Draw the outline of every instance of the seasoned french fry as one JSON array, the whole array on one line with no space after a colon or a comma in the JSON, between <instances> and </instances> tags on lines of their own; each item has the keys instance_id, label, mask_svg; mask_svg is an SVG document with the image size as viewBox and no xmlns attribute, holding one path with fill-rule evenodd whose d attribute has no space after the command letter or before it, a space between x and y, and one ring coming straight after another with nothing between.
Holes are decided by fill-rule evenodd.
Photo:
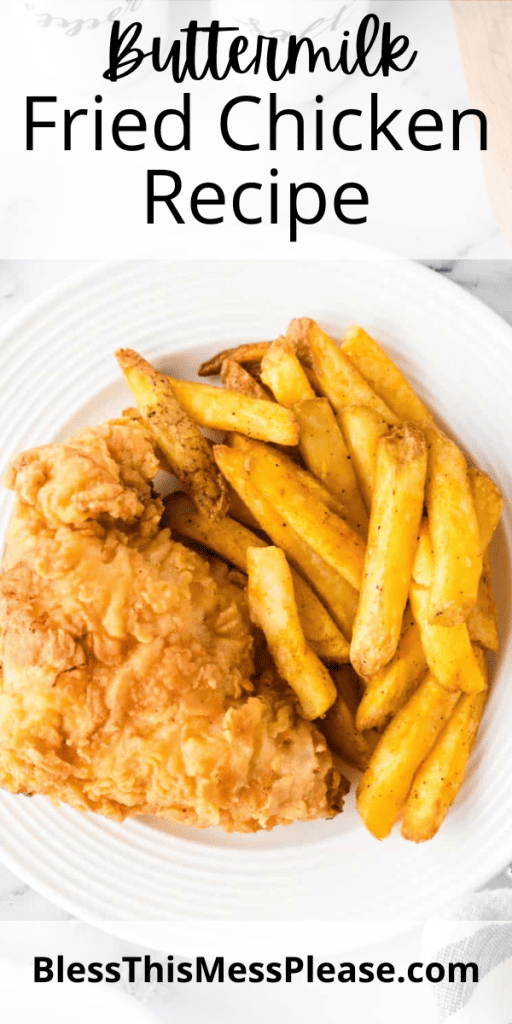
<instances>
[{"instance_id":1,"label":"seasoned french fry","mask_svg":"<svg viewBox=\"0 0 512 1024\"><path fill-rule=\"evenodd\" d=\"M368 513L371 511L375 472L375 459L378 440L389 432L389 427L383 417L374 410L360 406L342 408L338 418L353 466L363 500Z\"/></svg>"},{"instance_id":2,"label":"seasoned french fry","mask_svg":"<svg viewBox=\"0 0 512 1024\"><path fill-rule=\"evenodd\" d=\"M479 529L466 461L457 446L438 430L428 427L427 432L429 447L429 461L427 477L426 498L430 533L434 558L429 614L430 621L447 626L454 626L464 622L470 609L476 602L479 582L482 570L482 550Z\"/></svg>"},{"instance_id":3,"label":"seasoned french fry","mask_svg":"<svg viewBox=\"0 0 512 1024\"><path fill-rule=\"evenodd\" d=\"M344 519L346 518L346 510L343 504L313 475L291 459L286 453L266 444L235 433L228 435L227 440L230 446L247 454L260 451L271 453L273 458L289 473L302 483L308 489L312 501L321 501L332 511Z\"/></svg>"},{"instance_id":4,"label":"seasoned french fry","mask_svg":"<svg viewBox=\"0 0 512 1024\"><path fill-rule=\"evenodd\" d=\"M296 354L302 365L309 369L313 369L314 360L309 343L310 330L314 321L307 317L293 318L289 324L286 331L286 339L290 341Z\"/></svg>"},{"instance_id":5,"label":"seasoned french fry","mask_svg":"<svg viewBox=\"0 0 512 1024\"><path fill-rule=\"evenodd\" d=\"M275 546L263 548L248 548L247 553L248 581L248 601L251 618L263 631L280 675L287 681L297 694L305 718L311 720L323 716L336 699L336 688L326 668L306 643L301 627L294 594L292 577L284 552Z\"/></svg>"},{"instance_id":6,"label":"seasoned french fry","mask_svg":"<svg viewBox=\"0 0 512 1024\"><path fill-rule=\"evenodd\" d=\"M256 381L262 385L261 374L261 362L256 363L250 363L244 364L250 374ZM273 398L266 393L267 399L271 399L273 402Z\"/></svg>"},{"instance_id":7,"label":"seasoned french fry","mask_svg":"<svg viewBox=\"0 0 512 1024\"><path fill-rule=\"evenodd\" d=\"M268 450L263 448L249 454L249 473L254 484L282 517L313 550L356 589L360 586L363 572L365 548L364 540L321 501L312 502L310 490Z\"/></svg>"},{"instance_id":8,"label":"seasoned french fry","mask_svg":"<svg viewBox=\"0 0 512 1024\"><path fill-rule=\"evenodd\" d=\"M357 592L310 548L295 532L264 497L254 486L246 469L246 453L224 446L214 446L214 454L217 464L231 485L239 494L272 542L283 549L289 559L311 585L330 613L332 617L345 636L350 638L357 605Z\"/></svg>"},{"instance_id":9,"label":"seasoned french fry","mask_svg":"<svg viewBox=\"0 0 512 1024\"><path fill-rule=\"evenodd\" d=\"M242 365L231 358L225 358L222 363L220 374L223 385L227 388L248 396L254 398L266 401L271 401L270 397L259 383Z\"/></svg>"},{"instance_id":10,"label":"seasoned french fry","mask_svg":"<svg viewBox=\"0 0 512 1024\"><path fill-rule=\"evenodd\" d=\"M344 439L328 400L324 398L313 398L301 402L293 408L299 427L299 448L306 466L310 471L345 508L347 521L359 532L365 536L368 528L368 517L360 493L351 459Z\"/></svg>"},{"instance_id":11,"label":"seasoned french fry","mask_svg":"<svg viewBox=\"0 0 512 1024\"><path fill-rule=\"evenodd\" d=\"M434 559L434 555L430 535L428 521L425 517L422 521L419 532L418 545L417 545L412 574L414 581L424 587L430 587L432 582Z\"/></svg>"},{"instance_id":12,"label":"seasoned french fry","mask_svg":"<svg viewBox=\"0 0 512 1024\"><path fill-rule=\"evenodd\" d=\"M260 526L256 518L249 509L235 489L229 484L227 485L229 500L229 514L236 520L253 530L259 530Z\"/></svg>"},{"instance_id":13,"label":"seasoned french fry","mask_svg":"<svg viewBox=\"0 0 512 1024\"><path fill-rule=\"evenodd\" d=\"M382 416L390 426L398 423L398 417L373 390L356 368L333 340L312 320L309 332L309 344L313 357L315 370L317 374L322 392L329 400L338 414L344 407L361 405L372 408Z\"/></svg>"},{"instance_id":14,"label":"seasoned french fry","mask_svg":"<svg viewBox=\"0 0 512 1024\"><path fill-rule=\"evenodd\" d=\"M402 632L395 655L390 662L368 681L357 712L356 723L359 730L363 731L373 728L381 728L403 705L427 669L427 663L421 642L419 630L409 611L405 611Z\"/></svg>"},{"instance_id":15,"label":"seasoned french fry","mask_svg":"<svg viewBox=\"0 0 512 1024\"><path fill-rule=\"evenodd\" d=\"M308 644L318 657L325 663L338 666L349 662L349 643L334 622L322 603L316 596L307 582L292 568L292 575L299 618Z\"/></svg>"},{"instance_id":16,"label":"seasoned french fry","mask_svg":"<svg viewBox=\"0 0 512 1024\"><path fill-rule=\"evenodd\" d=\"M359 678L350 664L344 664L331 670L331 675L335 683L338 693L342 695L352 714L355 718L361 698L362 690L362 682Z\"/></svg>"},{"instance_id":17,"label":"seasoned french fry","mask_svg":"<svg viewBox=\"0 0 512 1024\"><path fill-rule=\"evenodd\" d=\"M486 475L477 470L470 470L470 478L477 483L473 489L481 542L484 550L482 575L479 582L476 604L472 607L467 616L466 623L471 641L478 643L492 651L498 651L497 612L493 596L489 556L486 549L501 515L502 500L496 487ZM413 577L416 583L426 587L431 585L433 570L433 554L427 519L424 520L420 530L420 536L413 568Z\"/></svg>"},{"instance_id":18,"label":"seasoned french fry","mask_svg":"<svg viewBox=\"0 0 512 1024\"><path fill-rule=\"evenodd\" d=\"M226 431L233 430L254 438L286 445L295 445L298 441L298 427L294 416L290 411L278 405L210 385L179 380L167 376L168 380L176 399L194 421L202 427Z\"/></svg>"},{"instance_id":19,"label":"seasoned french fry","mask_svg":"<svg viewBox=\"0 0 512 1024\"><path fill-rule=\"evenodd\" d=\"M176 399L165 375L157 371L137 353L129 349L120 349L116 354L120 367L153 436L170 470L177 478L200 510L213 519L219 519L228 512L229 502L224 481L215 463L211 445Z\"/></svg>"},{"instance_id":20,"label":"seasoned french fry","mask_svg":"<svg viewBox=\"0 0 512 1024\"><path fill-rule=\"evenodd\" d=\"M247 551L249 547L267 547L268 543L227 515L218 523L213 523L197 511L185 495L176 493L168 496L165 502L166 510L165 522L180 535L203 545L243 571L247 574ZM320 601L303 578L292 568L292 576L299 617L308 643L318 656L329 662L338 663L348 661L349 644Z\"/></svg>"},{"instance_id":21,"label":"seasoned french fry","mask_svg":"<svg viewBox=\"0 0 512 1024\"><path fill-rule=\"evenodd\" d=\"M496 486L486 474L472 467L469 472L482 549L484 556L500 518L503 505L503 500ZM434 556L428 522L425 518L422 523L420 530L420 535L413 568L413 577L415 582L427 587L431 585L433 576ZM479 584L477 603L483 608L487 602ZM468 614L468 619L476 608L475 606ZM490 574L487 582L490 587Z\"/></svg>"},{"instance_id":22,"label":"seasoned french fry","mask_svg":"<svg viewBox=\"0 0 512 1024\"><path fill-rule=\"evenodd\" d=\"M482 551L487 549L500 519L503 507L503 499L496 485L483 471L470 467L469 474L474 504L480 535Z\"/></svg>"},{"instance_id":23,"label":"seasoned french fry","mask_svg":"<svg viewBox=\"0 0 512 1024\"><path fill-rule=\"evenodd\" d=\"M166 496L164 523L181 536L197 542L238 568L247 574L247 548L252 547L267 547L269 543L229 516L225 516L220 522L212 523L204 516L196 510L184 494L176 492Z\"/></svg>"},{"instance_id":24,"label":"seasoned french fry","mask_svg":"<svg viewBox=\"0 0 512 1024\"><path fill-rule=\"evenodd\" d=\"M393 428L389 435L380 439L377 446L375 483L363 577L350 651L351 664L362 677L371 677L390 661L396 650L400 636L402 620L409 593L413 563L423 506L425 481L427 466L427 447L425 437L421 430L412 423Z\"/></svg>"},{"instance_id":25,"label":"seasoned french fry","mask_svg":"<svg viewBox=\"0 0 512 1024\"><path fill-rule=\"evenodd\" d=\"M463 783L485 705L487 694L487 689L475 694L462 694L436 743L415 775L412 788L406 803L401 831L404 838L418 843L432 839L439 829ZM485 659L481 651L477 649L476 653L482 673L487 677Z\"/></svg>"},{"instance_id":26,"label":"seasoned french fry","mask_svg":"<svg viewBox=\"0 0 512 1024\"><path fill-rule=\"evenodd\" d=\"M470 640L480 644L490 650L498 651L497 618L497 611L492 592L492 583L489 556L487 550L483 556L483 568L479 584L476 604L469 611L466 621ZM424 520L420 529L420 535L413 568L413 580L425 588L431 586L433 567L433 554L427 520ZM484 510L481 520L481 537L487 538L490 534L489 521Z\"/></svg>"},{"instance_id":27,"label":"seasoned french fry","mask_svg":"<svg viewBox=\"0 0 512 1024\"><path fill-rule=\"evenodd\" d=\"M379 736L374 732L364 735L358 729L355 722L355 712L350 699L350 692L352 688L350 678L351 666L347 665L332 674L338 691L336 701L327 713L321 726L322 731L326 737L330 746L347 762L360 770L364 770L368 765ZM345 692L348 687L349 692L348 697ZM348 686L345 681L348 676Z\"/></svg>"},{"instance_id":28,"label":"seasoned french fry","mask_svg":"<svg viewBox=\"0 0 512 1024\"><path fill-rule=\"evenodd\" d=\"M421 642L430 671L442 686L452 691L478 692L485 688L485 682L472 648L466 623L453 626L444 626L431 623L429 618L430 598L430 590L412 582L410 593L411 609L420 632Z\"/></svg>"},{"instance_id":29,"label":"seasoned french fry","mask_svg":"<svg viewBox=\"0 0 512 1024\"><path fill-rule=\"evenodd\" d=\"M301 362L301 364L309 382L312 389L314 393L317 397L321 395L321 389L318 377L314 369L307 365Z\"/></svg>"},{"instance_id":30,"label":"seasoned french fry","mask_svg":"<svg viewBox=\"0 0 512 1024\"><path fill-rule=\"evenodd\" d=\"M271 343L272 342L258 342L244 344L223 350L199 366L198 376L214 376L220 374L223 361L228 357L243 365L260 362Z\"/></svg>"},{"instance_id":31,"label":"seasoned french fry","mask_svg":"<svg viewBox=\"0 0 512 1024\"><path fill-rule=\"evenodd\" d=\"M378 839L383 839L389 834L406 800L418 767L431 750L458 700L458 694L449 692L437 683L430 673L387 727L371 759L370 764L360 781L357 793L357 805L359 813L370 832Z\"/></svg>"},{"instance_id":32,"label":"seasoned french fry","mask_svg":"<svg viewBox=\"0 0 512 1024\"><path fill-rule=\"evenodd\" d=\"M433 423L433 416L416 394L405 377L385 352L362 327L355 325L347 330L341 344L341 349L368 383L400 420L421 423Z\"/></svg>"},{"instance_id":33,"label":"seasoned french fry","mask_svg":"<svg viewBox=\"0 0 512 1024\"><path fill-rule=\"evenodd\" d=\"M285 338L278 338L269 348L262 359L261 368L261 375L263 382L272 392L279 403L285 407L290 409L297 403L310 398L314 398L315 394L303 369L293 349L291 342Z\"/></svg>"},{"instance_id":34,"label":"seasoned french fry","mask_svg":"<svg viewBox=\"0 0 512 1024\"><path fill-rule=\"evenodd\" d=\"M485 648L494 652L498 652L499 644L497 626L497 610L493 595L489 554L485 552L483 560L483 569L480 581L476 605L470 610L466 623L471 641L480 644Z\"/></svg>"}]
</instances>

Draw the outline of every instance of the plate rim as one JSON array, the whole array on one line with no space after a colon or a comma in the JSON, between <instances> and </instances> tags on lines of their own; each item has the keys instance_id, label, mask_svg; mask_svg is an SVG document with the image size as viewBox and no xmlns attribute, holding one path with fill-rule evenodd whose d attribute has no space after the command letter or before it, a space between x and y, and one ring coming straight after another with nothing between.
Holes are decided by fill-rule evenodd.
<instances>
[{"instance_id":1,"label":"plate rim","mask_svg":"<svg viewBox=\"0 0 512 1024\"><path fill-rule=\"evenodd\" d=\"M10 339L32 319L57 301L72 300L75 290L82 285L96 281L102 275L108 276L116 269L151 262L181 266L184 261L173 259L160 259L152 261L135 259L122 260L97 261L68 275L61 281L44 291L9 318L0 330L0 352L3 343ZM501 316L481 299L467 291L459 282L454 282L423 263L399 258L396 262L419 280L431 280L434 274L438 286L447 294L453 294L454 287L458 294L458 299L467 307L474 307L480 315L484 315L490 327L496 331L508 350L512 352L512 326ZM3 848L0 841L0 859L6 866L49 900L66 911L100 928L104 919L96 916L94 912L88 913L81 904L60 895L50 883L42 882L28 870L21 872L15 861ZM510 854L504 862L502 856L495 858L496 867L490 875L487 867L476 887L481 886L512 858L512 834ZM204 259L200 260L185 261L198 272L201 266L231 263L238 265L238 261ZM287 264L291 263L324 262L318 259L312 260L268 260L242 261L246 263ZM378 250L370 250L369 261L382 261L382 256ZM254 850L252 855L265 857L267 850ZM193 349L193 345L177 346L176 351ZM403 918L404 930L410 927L410 920ZM119 927L124 926L129 922L119 919ZM109 918L110 932L112 923ZM330 264L336 260L329 259ZM340 261L347 258L342 256Z\"/></svg>"}]
</instances>

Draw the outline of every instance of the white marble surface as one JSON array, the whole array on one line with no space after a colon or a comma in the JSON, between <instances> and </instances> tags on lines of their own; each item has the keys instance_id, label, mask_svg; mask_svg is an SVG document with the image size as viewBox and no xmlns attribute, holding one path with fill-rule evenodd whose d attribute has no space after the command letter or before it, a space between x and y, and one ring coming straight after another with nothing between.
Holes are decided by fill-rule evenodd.
<instances>
[{"instance_id":1,"label":"white marble surface","mask_svg":"<svg viewBox=\"0 0 512 1024\"><path fill-rule=\"evenodd\" d=\"M166 153L157 148L148 131L147 149L139 153L122 153L111 145L95 154L87 119L81 120L71 152L62 152L62 108L91 107L95 92L102 91L105 125L124 104L143 110L150 125L157 111L180 101L182 90L163 75L150 74L123 81L111 90L101 78L80 91L58 76L54 61L45 60L45 33L32 51L27 33L21 35L12 16L12 0L2 0L0 7L0 38L4 43L0 65L0 89L7 100L0 105L0 133L6 155L0 168L0 255L28 258L122 257L129 255L173 256L178 245L180 255L286 256L287 182L318 181L329 198L327 214L319 227L301 228L295 249L308 251L319 230L412 258L512 258L512 248L500 233L488 201L475 131L467 118L461 151L453 153L447 130L439 153L423 153L406 146L398 153L385 145L377 152L369 151L369 126L362 127L363 151L342 153L333 143L329 127L339 109L355 107L366 111L370 93L377 88L382 111L402 110L396 131L404 143L407 138L406 120L418 109L432 107L441 114L445 126L451 125L452 109L465 110L469 106L449 0L392 0L385 9L395 33L406 33L420 54L408 73L377 79L353 75L324 97L325 148L320 154L312 145L313 105L305 106L306 144L304 152L297 152L294 119L280 121L278 153L267 152L268 116L266 104L247 113L245 131L262 143L259 152L241 153L230 150L221 142L217 119L227 94L217 85L192 83L193 135L191 152ZM237 184L249 180L262 182L261 211L267 223L269 169L278 166L282 229L240 228L226 204L226 224L198 230L184 199L196 184L206 179L222 184L228 200ZM175 170L182 175L186 225L177 226L170 215L160 216L152 228L145 223L145 184L147 167ZM362 182L369 192L369 223L348 229L337 220L331 207L334 190L345 181ZM25 96L57 94L55 113L59 124L55 132L39 130L35 152L25 152ZM194 16L203 25L209 16L209 0L173 0L168 5L170 22L176 31ZM257 92L255 81L231 82L227 84L234 94ZM282 106L293 102L293 92L284 96Z\"/></svg>"}]
</instances>

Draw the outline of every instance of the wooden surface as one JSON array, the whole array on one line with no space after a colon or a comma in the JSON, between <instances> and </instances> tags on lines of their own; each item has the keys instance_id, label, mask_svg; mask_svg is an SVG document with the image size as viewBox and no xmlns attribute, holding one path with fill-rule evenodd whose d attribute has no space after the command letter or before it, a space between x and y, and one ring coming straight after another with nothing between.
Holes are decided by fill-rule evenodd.
<instances>
[{"instance_id":1,"label":"wooden surface","mask_svg":"<svg viewBox=\"0 0 512 1024\"><path fill-rule=\"evenodd\" d=\"M482 155L489 197L500 228L508 241L512 242L512 0L451 0L471 106L482 110L486 115L488 123L488 148Z\"/></svg>"}]
</instances>

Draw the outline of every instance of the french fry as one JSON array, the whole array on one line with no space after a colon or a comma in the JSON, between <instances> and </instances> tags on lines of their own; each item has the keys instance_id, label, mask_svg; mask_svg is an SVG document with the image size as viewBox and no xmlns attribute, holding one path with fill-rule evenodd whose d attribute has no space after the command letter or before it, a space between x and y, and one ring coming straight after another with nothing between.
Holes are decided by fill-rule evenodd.
<instances>
[{"instance_id":1,"label":"french fry","mask_svg":"<svg viewBox=\"0 0 512 1024\"><path fill-rule=\"evenodd\" d=\"M375 472L375 459L378 440L389 432L389 427L384 418L374 410L361 406L342 408L338 418L366 509L369 515L371 509Z\"/></svg>"},{"instance_id":2,"label":"french fry","mask_svg":"<svg viewBox=\"0 0 512 1024\"><path fill-rule=\"evenodd\" d=\"M329 611L333 619L346 637L350 638L357 605L357 592L310 548L295 532L264 497L254 486L246 469L246 453L224 446L214 446L214 454L217 464L231 485L238 493L274 545L281 547L285 552L288 558L308 582Z\"/></svg>"},{"instance_id":3,"label":"french fry","mask_svg":"<svg viewBox=\"0 0 512 1024\"><path fill-rule=\"evenodd\" d=\"M496 486L485 473L472 467L469 471L470 479L478 525L482 550L484 560L486 551L500 518L503 505L503 500ZM432 584L434 557L428 522L425 518L422 523L420 530L420 535L413 568L414 581L428 588ZM477 601L481 603L481 608L484 595L479 585ZM476 606L469 612L468 619L476 608ZM490 588L490 574L488 574L488 585Z\"/></svg>"},{"instance_id":4,"label":"french fry","mask_svg":"<svg viewBox=\"0 0 512 1024\"><path fill-rule=\"evenodd\" d=\"M428 668L421 641L419 630L408 609L406 609L401 636L395 654L389 663L367 681L364 693L358 708L356 719L357 728L362 731L374 728L382 728L391 717L401 708Z\"/></svg>"},{"instance_id":5,"label":"french fry","mask_svg":"<svg viewBox=\"0 0 512 1024\"><path fill-rule=\"evenodd\" d=\"M309 343L309 332L312 322L310 318L294 318L290 322L287 328L285 337L287 342L291 344L294 352L299 360L312 388L317 396L322 393L318 376L313 365L313 358Z\"/></svg>"},{"instance_id":6,"label":"french fry","mask_svg":"<svg viewBox=\"0 0 512 1024\"><path fill-rule=\"evenodd\" d=\"M322 392L329 400L338 414L347 406L355 406L360 405L372 408L382 416L389 425L398 424L398 417L373 390L356 368L333 340L312 320L309 332L309 345L313 356L314 366Z\"/></svg>"},{"instance_id":7,"label":"french fry","mask_svg":"<svg viewBox=\"0 0 512 1024\"><path fill-rule=\"evenodd\" d=\"M331 670L331 675L335 683L338 694L341 694L352 713L355 718L361 698L362 690L362 682L359 678L350 664L344 664Z\"/></svg>"},{"instance_id":8,"label":"french fry","mask_svg":"<svg viewBox=\"0 0 512 1024\"><path fill-rule=\"evenodd\" d=\"M218 523L213 523L197 511L185 495L175 493L168 496L165 502L166 510L165 523L180 535L203 545L247 574L247 552L249 547L267 547L268 543L227 515ZM320 601L303 578L292 568L292 577L299 616L306 639L317 655L327 661L337 663L348 661L349 644Z\"/></svg>"},{"instance_id":9,"label":"french fry","mask_svg":"<svg viewBox=\"0 0 512 1024\"><path fill-rule=\"evenodd\" d=\"M224 481L215 463L211 445L176 399L165 375L157 371L137 353L129 349L119 349L116 355L124 376L135 397L138 406L170 470L177 478L200 510L211 519L219 519L228 512L229 501Z\"/></svg>"},{"instance_id":10,"label":"french fry","mask_svg":"<svg viewBox=\"0 0 512 1024\"><path fill-rule=\"evenodd\" d=\"M349 644L307 582L292 568L295 595L299 616L305 636L309 645L316 655L326 664L338 666L349 661Z\"/></svg>"},{"instance_id":11,"label":"french fry","mask_svg":"<svg viewBox=\"0 0 512 1024\"><path fill-rule=\"evenodd\" d=\"M253 532L229 516L224 517L220 522L212 523L203 515L197 511L184 494L175 492L166 497L164 524L183 537L202 545L242 571L247 574L247 548L252 547L267 547L268 543Z\"/></svg>"},{"instance_id":12,"label":"french fry","mask_svg":"<svg viewBox=\"0 0 512 1024\"><path fill-rule=\"evenodd\" d=\"M273 458L289 473L302 483L309 492L312 501L321 501L331 510L342 518L346 518L346 510L343 504L314 476L293 460L288 454L262 442L254 440L235 433L228 435L226 439L231 447L248 453L261 451L271 453Z\"/></svg>"},{"instance_id":13,"label":"french fry","mask_svg":"<svg viewBox=\"0 0 512 1024\"><path fill-rule=\"evenodd\" d=\"M493 595L489 553L485 551L483 557L483 564L482 575L479 582L476 604L469 611L466 622L470 640L474 643L479 643L486 648L493 651L497 651L499 646L497 631L497 610ZM413 568L413 580L425 588L431 585L433 569L433 554L427 520L424 520L420 529L420 535ZM481 537L488 538L491 534L489 520L484 509L481 519Z\"/></svg>"},{"instance_id":14,"label":"french fry","mask_svg":"<svg viewBox=\"0 0 512 1024\"><path fill-rule=\"evenodd\" d=\"M439 829L463 783L485 705L487 694L487 689L475 694L462 694L436 743L415 775L411 791L406 802L401 832L404 838L418 843L432 839ZM476 653L482 673L487 677L485 659L481 651L477 649Z\"/></svg>"},{"instance_id":15,"label":"french fry","mask_svg":"<svg viewBox=\"0 0 512 1024\"><path fill-rule=\"evenodd\" d=\"M430 671L442 686L451 691L478 692L485 688L485 681L472 648L466 623L453 626L442 626L430 622L430 590L412 582L410 593L411 609L420 632L421 642Z\"/></svg>"},{"instance_id":16,"label":"french fry","mask_svg":"<svg viewBox=\"0 0 512 1024\"><path fill-rule=\"evenodd\" d=\"M244 344L223 350L199 366L198 376L214 376L220 374L223 360L229 358L243 365L260 362L271 343L269 342L258 342Z\"/></svg>"},{"instance_id":17,"label":"french fry","mask_svg":"<svg viewBox=\"0 0 512 1024\"><path fill-rule=\"evenodd\" d=\"M354 587L359 588L363 573L365 546L363 539L321 501L311 502L311 491L298 477L273 456L272 451L262 448L249 454L249 474L255 486L299 536L328 564Z\"/></svg>"},{"instance_id":18,"label":"french fry","mask_svg":"<svg viewBox=\"0 0 512 1024\"><path fill-rule=\"evenodd\" d=\"M470 467L469 474L474 504L480 535L482 551L487 549L500 519L503 507L503 499L496 485L483 471Z\"/></svg>"},{"instance_id":19,"label":"french fry","mask_svg":"<svg viewBox=\"0 0 512 1024\"><path fill-rule=\"evenodd\" d=\"M483 570L479 585L477 600L476 604L469 613L466 623L471 641L479 644L490 651L497 652L499 647L497 627L497 610L493 595L489 554L485 552L483 560Z\"/></svg>"},{"instance_id":20,"label":"french fry","mask_svg":"<svg viewBox=\"0 0 512 1024\"><path fill-rule=\"evenodd\" d=\"M306 399L314 398L315 394L290 342L285 338L278 338L269 348L262 359L261 368L261 375L263 382L272 392L277 401L286 408L291 408L298 403Z\"/></svg>"},{"instance_id":21,"label":"french fry","mask_svg":"<svg viewBox=\"0 0 512 1024\"><path fill-rule=\"evenodd\" d=\"M225 358L222 363L220 374L223 385L227 388L248 396L254 398L266 401L271 401L270 397L259 383L242 365L231 358Z\"/></svg>"},{"instance_id":22,"label":"french fry","mask_svg":"<svg viewBox=\"0 0 512 1024\"><path fill-rule=\"evenodd\" d=\"M298 441L298 427L294 416L289 410L270 402L249 397L245 395L204 384L178 380L169 376L167 377L175 397L191 418L202 427L224 431L233 430L257 439L288 445L296 445Z\"/></svg>"},{"instance_id":23,"label":"french fry","mask_svg":"<svg viewBox=\"0 0 512 1024\"><path fill-rule=\"evenodd\" d=\"M400 420L420 423L433 423L433 415L416 394L405 377L385 352L362 327L355 325L347 330L341 344L341 349L373 389Z\"/></svg>"},{"instance_id":24,"label":"french fry","mask_svg":"<svg viewBox=\"0 0 512 1024\"><path fill-rule=\"evenodd\" d=\"M415 582L420 585L427 588L431 586L433 573L434 557L429 528L428 521L425 517L422 521L419 532L418 544L416 550L412 575Z\"/></svg>"},{"instance_id":25,"label":"french fry","mask_svg":"<svg viewBox=\"0 0 512 1024\"><path fill-rule=\"evenodd\" d=\"M249 363L245 364L245 367L250 374L256 381L262 385L261 376L261 362ZM266 393L267 400L270 398L273 402L273 398Z\"/></svg>"},{"instance_id":26,"label":"french fry","mask_svg":"<svg viewBox=\"0 0 512 1024\"><path fill-rule=\"evenodd\" d=\"M429 617L431 622L451 626L459 625L464 622L470 609L476 602L479 582L482 570L482 550L478 522L465 458L455 444L438 430L428 427L429 457L426 493L426 500L434 560L430 599Z\"/></svg>"},{"instance_id":27,"label":"french fry","mask_svg":"<svg viewBox=\"0 0 512 1024\"><path fill-rule=\"evenodd\" d=\"M297 694L305 719L312 720L323 716L336 699L336 688L326 668L307 644L301 628L295 597L291 572L283 552L279 548L271 546L263 548L249 548L247 554L249 611L252 621L262 629L280 675L287 681Z\"/></svg>"},{"instance_id":28,"label":"french fry","mask_svg":"<svg viewBox=\"0 0 512 1024\"><path fill-rule=\"evenodd\" d=\"M350 661L360 676L371 677L390 661L396 650L400 636L402 620L409 593L413 563L423 506L425 481L427 466L427 446L423 432L413 424L405 424L393 429L390 434L380 439L377 446L375 483L363 577L350 651Z\"/></svg>"},{"instance_id":29,"label":"french fry","mask_svg":"<svg viewBox=\"0 0 512 1024\"><path fill-rule=\"evenodd\" d=\"M429 673L404 706L391 721L380 740L372 757L368 768L360 780L357 792L357 806L360 816L371 833L379 840L388 836L407 798L416 772L419 766L432 749L458 699L458 694L449 692L437 683Z\"/></svg>"},{"instance_id":30,"label":"french fry","mask_svg":"<svg viewBox=\"0 0 512 1024\"><path fill-rule=\"evenodd\" d=\"M493 651L498 651L497 612L492 591L492 584L489 555L486 549L499 520L503 503L501 496L493 483L486 475L477 470L470 470L470 474L481 541L484 552L482 573L479 583L476 603L469 611L466 621L470 640L474 643L479 643L486 648ZM420 536L413 568L413 577L416 583L426 587L431 585L434 559L427 519L424 520L420 530Z\"/></svg>"},{"instance_id":31,"label":"french fry","mask_svg":"<svg viewBox=\"0 0 512 1024\"><path fill-rule=\"evenodd\" d=\"M302 365L309 369L313 369L314 361L309 342L310 329L314 322L311 318L305 317L293 318L288 325L286 332L286 339L290 341L296 354Z\"/></svg>"},{"instance_id":32,"label":"french fry","mask_svg":"<svg viewBox=\"0 0 512 1024\"><path fill-rule=\"evenodd\" d=\"M328 711L322 723L321 728L328 741L329 745L345 760L359 770L364 770L368 765L379 736L373 732L365 735L357 729L355 718L355 713L351 700L352 681L350 679L350 673L355 674L349 665L332 673L338 693L335 703Z\"/></svg>"},{"instance_id":33,"label":"french fry","mask_svg":"<svg viewBox=\"0 0 512 1024\"><path fill-rule=\"evenodd\" d=\"M321 396L321 389L318 377L314 369L308 366L303 363L301 364L309 382L312 389L316 397Z\"/></svg>"},{"instance_id":34,"label":"french fry","mask_svg":"<svg viewBox=\"0 0 512 1024\"><path fill-rule=\"evenodd\" d=\"M350 456L344 439L328 400L324 398L313 398L301 402L293 408L299 427L299 448L305 464L310 471L345 508L347 521L359 532L366 536L368 525L368 517L361 496Z\"/></svg>"},{"instance_id":35,"label":"french fry","mask_svg":"<svg viewBox=\"0 0 512 1024\"><path fill-rule=\"evenodd\" d=\"M235 489L228 484L227 487L229 499L229 514L236 520L253 530L259 530L260 526L256 518L249 509Z\"/></svg>"}]
</instances>

